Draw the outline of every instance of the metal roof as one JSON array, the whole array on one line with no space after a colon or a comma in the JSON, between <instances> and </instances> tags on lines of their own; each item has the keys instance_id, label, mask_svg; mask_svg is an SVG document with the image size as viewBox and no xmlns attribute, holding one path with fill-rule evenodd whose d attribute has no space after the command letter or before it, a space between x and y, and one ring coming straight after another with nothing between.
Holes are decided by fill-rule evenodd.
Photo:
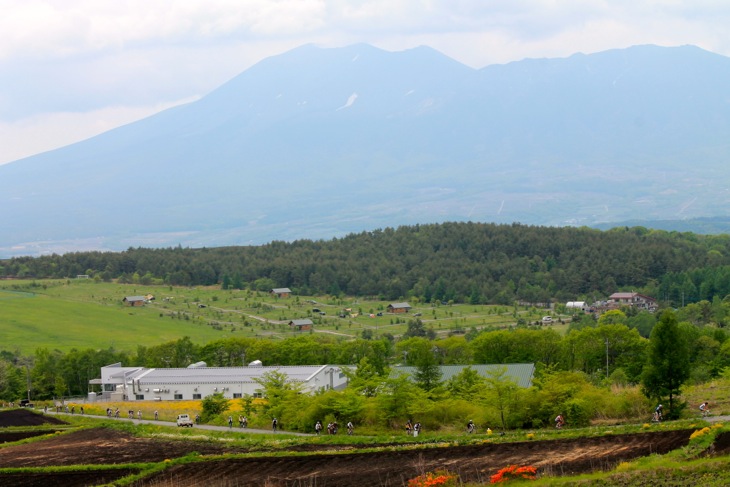
<instances>
[{"instance_id":1,"label":"metal roof","mask_svg":"<svg viewBox=\"0 0 730 487\"><path fill-rule=\"evenodd\" d=\"M443 381L447 381L462 372L465 368L470 367L482 376L487 378L487 372L495 370L501 367L506 367L506 375L514 380L519 387L527 388L531 386L535 368L534 363L525 363L523 364L487 364L465 365L446 365L440 366ZM407 374L412 376L417 370L417 367L411 366L393 366L394 372Z\"/></svg>"},{"instance_id":2,"label":"metal roof","mask_svg":"<svg viewBox=\"0 0 730 487\"><path fill-rule=\"evenodd\" d=\"M273 293L279 294L282 293L291 293L291 290L288 288L274 288L270 291Z\"/></svg>"},{"instance_id":3,"label":"metal roof","mask_svg":"<svg viewBox=\"0 0 730 487\"><path fill-rule=\"evenodd\" d=\"M290 321L291 326L292 325L297 326L314 325L313 324L312 320L308 319L295 319Z\"/></svg>"},{"instance_id":4,"label":"metal roof","mask_svg":"<svg viewBox=\"0 0 730 487\"><path fill-rule=\"evenodd\" d=\"M325 365L317 366L283 366L253 367L214 367L146 369L144 373L137 374L133 376L127 375L129 379L139 379L139 384L188 384L213 383L231 383L254 382L268 372L277 371L287 375L289 380L297 382L306 382L323 369L331 366Z\"/></svg>"},{"instance_id":5,"label":"metal roof","mask_svg":"<svg viewBox=\"0 0 730 487\"><path fill-rule=\"evenodd\" d=\"M393 303L388 306L391 308L397 309L402 308L411 308L411 306L409 303L405 302L400 302L402 303Z\"/></svg>"}]
</instances>

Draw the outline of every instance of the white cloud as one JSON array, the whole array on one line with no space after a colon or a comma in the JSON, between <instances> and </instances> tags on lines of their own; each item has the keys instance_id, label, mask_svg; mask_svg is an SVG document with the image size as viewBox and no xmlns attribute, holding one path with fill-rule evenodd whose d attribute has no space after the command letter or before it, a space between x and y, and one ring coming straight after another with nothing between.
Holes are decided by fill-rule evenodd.
<instances>
[{"instance_id":1,"label":"white cloud","mask_svg":"<svg viewBox=\"0 0 730 487\"><path fill-rule=\"evenodd\" d=\"M205 94L263 58L310 42L329 47L365 42L389 50L401 50L425 44L475 68L532 57L565 57L577 52L587 53L639 44L679 45L690 44L730 56L730 37L726 34L730 19L730 2L719 0L231 0L1 0L0 27L0 140L5 154L24 154L40 140L53 140L59 145L93 131L95 116L106 113L109 126L116 120L128 121L133 113L148 113L141 109ZM68 127L69 116L79 128Z\"/></svg>"}]
</instances>

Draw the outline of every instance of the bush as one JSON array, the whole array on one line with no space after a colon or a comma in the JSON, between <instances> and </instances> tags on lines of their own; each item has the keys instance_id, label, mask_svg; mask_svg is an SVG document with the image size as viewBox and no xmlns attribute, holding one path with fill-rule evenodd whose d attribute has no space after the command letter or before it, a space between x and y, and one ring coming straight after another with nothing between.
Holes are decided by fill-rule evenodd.
<instances>
[{"instance_id":1,"label":"bush","mask_svg":"<svg viewBox=\"0 0 730 487\"><path fill-rule=\"evenodd\" d=\"M207 396L202 400L201 404L202 408L201 419L202 422L209 422L229 409L229 404L228 399L225 398L222 393L215 393L215 394Z\"/></svg>"}]
</instances>

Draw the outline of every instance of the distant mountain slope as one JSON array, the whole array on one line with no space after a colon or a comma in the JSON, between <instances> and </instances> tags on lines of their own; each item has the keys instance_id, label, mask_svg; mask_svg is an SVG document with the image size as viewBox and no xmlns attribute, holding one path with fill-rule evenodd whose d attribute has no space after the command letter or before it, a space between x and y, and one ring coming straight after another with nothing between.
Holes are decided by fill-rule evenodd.
<instances>
[{"instance_id":1,"label":"distant mountain slope","mask_svg":"<svg viewBox=\"0 0 730 487\"><path fill-rule=\"evenodd\" d=\"M681 232L689 232L704 235L711 235L730 234L730 217L709 217L707 218L698 218L683 220L638 220L595 224L591 226L596 229L605 230L620 227L630 228L637 227L641 227L659 230Z\"/></svg>"},{"instance_id":2,"label":"distant mountain slope","mask_svg":"<svg viewBox=\"0 0 730 487\"><path fill-rule=\"evenodd\" d=\"M309 45L263 60L202 99L64 148L1 166L0 256L91 248L121 249L130 246L215 246L298 238L324 238L352 231L411 223L456 220L535 223L553 225L726 215L730 174L725 168L730 152L730 59L689 46L670 48L643 46L559 59L528 60L474 70L426 47L393 53L360 44L334 50Z\"/></svg>"}]
</instances>

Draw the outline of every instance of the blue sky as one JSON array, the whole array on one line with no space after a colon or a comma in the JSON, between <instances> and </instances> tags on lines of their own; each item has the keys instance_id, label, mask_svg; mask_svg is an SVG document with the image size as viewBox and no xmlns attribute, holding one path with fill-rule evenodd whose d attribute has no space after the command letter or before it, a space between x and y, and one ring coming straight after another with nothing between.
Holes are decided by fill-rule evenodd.
<instances>
[{"instance_id":1,"label":"blue sky","mask_svg":"<svg viewBox=\"0 0 730 487\"><path fill-rule=\"evenodd\" d=\"M78 141L174 105L195 100L262 59L307 43L333 47L365 42L393 52L426 44L465 64L476 68L528 58L565 57L577 52L589 53L641 44L672 46L690 44L730 57L730 3L726 0L669 0L665 1L619 0L121 0L0 0L0 131L0 164Z\"/></svg>"}]
</instances>

